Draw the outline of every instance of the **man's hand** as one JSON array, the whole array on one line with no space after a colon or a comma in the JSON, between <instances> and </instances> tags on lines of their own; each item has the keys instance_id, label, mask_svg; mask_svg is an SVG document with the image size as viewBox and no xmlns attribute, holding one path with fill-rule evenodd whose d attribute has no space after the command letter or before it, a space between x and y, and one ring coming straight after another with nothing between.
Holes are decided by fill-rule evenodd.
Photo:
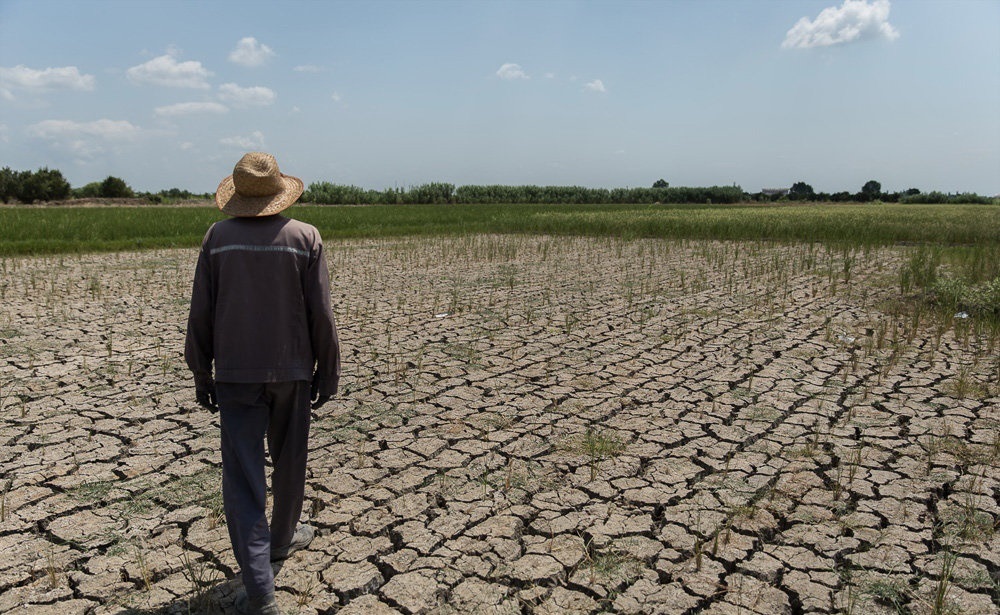
<instances>
[{"instance_id":1,"label":"man's hand","mask_svg":"<svg viewBox=\"0 0 1000 615\"><path fill-rule=\"evenodd\" d=\"M310 409L314 410L319 409L333 397L330 395L318 395L318 385L315 379L312 382L311 387L310 398L313 402Z\"/></svg>"},{"instance_id":2,"label":"man's hand","mask_svg":"<svg viewBox=\"0 0 1000 615\"><path fill-rule=\"evenodd\" d=\"M199 405L213 412L217 412L218 410L216 391L214 382L198 385L196 385L196 399Z\"/></svg>"}]
</instances>

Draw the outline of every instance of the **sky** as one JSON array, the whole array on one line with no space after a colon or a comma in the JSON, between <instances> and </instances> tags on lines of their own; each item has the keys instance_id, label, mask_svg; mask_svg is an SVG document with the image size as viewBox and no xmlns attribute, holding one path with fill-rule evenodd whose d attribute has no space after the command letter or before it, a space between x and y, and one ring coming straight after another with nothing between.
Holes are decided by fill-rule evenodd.
<instances>
[{"instance_id":1,"label":"sky","mask_svg":"<svg viewBox=\"0 0 1000 615\"><path fill-rule=\"evenodd\" d=\"M0 0L0 165L19 170L57 168L75 188L114 174L138 190L184 189L211 193L247 150L274 153L281 170L309 183L323 181L380 189L427 183L573 185L607 188L649 186L661 177L674 186L740 185L748 192L806 182L819 191L859 191L866 180L878 180L884 189L1000 194L1000 0L688 0L632 2L496 1L243 2L176 0Z\"/></svg>"}]
</instances>

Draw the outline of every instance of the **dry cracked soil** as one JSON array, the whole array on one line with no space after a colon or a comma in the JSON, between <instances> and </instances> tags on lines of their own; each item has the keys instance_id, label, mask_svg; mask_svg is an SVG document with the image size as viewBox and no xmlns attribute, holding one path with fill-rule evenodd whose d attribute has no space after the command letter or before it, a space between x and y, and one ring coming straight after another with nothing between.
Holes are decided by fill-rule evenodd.
<instances>
[{"instance_id":1,"label":"dry cracked soil","mask_svg":"<svg viewBox=\"0 0 1000 615\"><path fill-rule=\"evenodd\" d=\"M899 307L898 273L906 248L835 251L821 246L540 237L474 237L328 242L335 309L343 340L344 374L341 396L314 414L304 518L319 531L312 545L286 561L276 578L282 612L362 614L762 613L997 613L1000 596L998 366L996 338L982 334L971 319L933 319ZM221 508L218 416L197 407L181 350L196 250L3 259L0 329L0 612L76 614L231 613L238 579Z\"/></svg>"}]
</instances>

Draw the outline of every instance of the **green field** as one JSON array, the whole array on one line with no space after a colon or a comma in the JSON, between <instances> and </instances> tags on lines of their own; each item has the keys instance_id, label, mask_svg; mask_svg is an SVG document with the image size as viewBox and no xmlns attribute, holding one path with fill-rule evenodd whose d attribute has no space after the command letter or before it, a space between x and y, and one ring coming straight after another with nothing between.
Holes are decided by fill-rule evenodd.
<instances>
[{"instance_id":1,"label":"green field","mask_svg":"<svg viewBox=\"0 0 1000 615\"><path fill-rule=\"evenodd\" d=\"M993 205L820 204L789 205L504 205L412 205L355 207L298 205L289 212L292 216L318 226L325 239L427 235L455 235L485 233L515 233L663 238L815 242L861 246L904 244L931 244L951 246L1000 246L1000 207ZM210 204L203 207L119 207L93 208L47 207L26 208L8 207L0 209L0 256L197 246L210 224L223 218Z\"/></svg>"}]
</instances>

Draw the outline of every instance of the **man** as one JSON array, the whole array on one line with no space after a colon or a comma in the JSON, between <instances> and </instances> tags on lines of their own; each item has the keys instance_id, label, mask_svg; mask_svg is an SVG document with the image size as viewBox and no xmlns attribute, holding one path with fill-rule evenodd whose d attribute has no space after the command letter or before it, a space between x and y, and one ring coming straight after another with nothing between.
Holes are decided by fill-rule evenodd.
<instances>
[{"instance_id":1,"label":"man","mask_svg":"<svg viewBox=\"0 0 1000 615\"><path fill-rule=\"evenodd\" d=\"M197 403L220 412L224 507L232 545L247 592L236 600L240 612L278 614L271 563L308 546L314 535L313 527L298 524L303 504L310 410L319 408L337 392L340 370L339 340L331 308L329 275L320 234L313 226L279 215L303 194L302 180L281 173L273 156L257 152L245 154L229 176L220 183L216 195L217 207L232 218L213 224L204 237L195 272L184 356L194 375ZM265 512L266 495L264 438L273 464L271 483L273 502L270 527Z\"/></svg>"}]
</instances>

